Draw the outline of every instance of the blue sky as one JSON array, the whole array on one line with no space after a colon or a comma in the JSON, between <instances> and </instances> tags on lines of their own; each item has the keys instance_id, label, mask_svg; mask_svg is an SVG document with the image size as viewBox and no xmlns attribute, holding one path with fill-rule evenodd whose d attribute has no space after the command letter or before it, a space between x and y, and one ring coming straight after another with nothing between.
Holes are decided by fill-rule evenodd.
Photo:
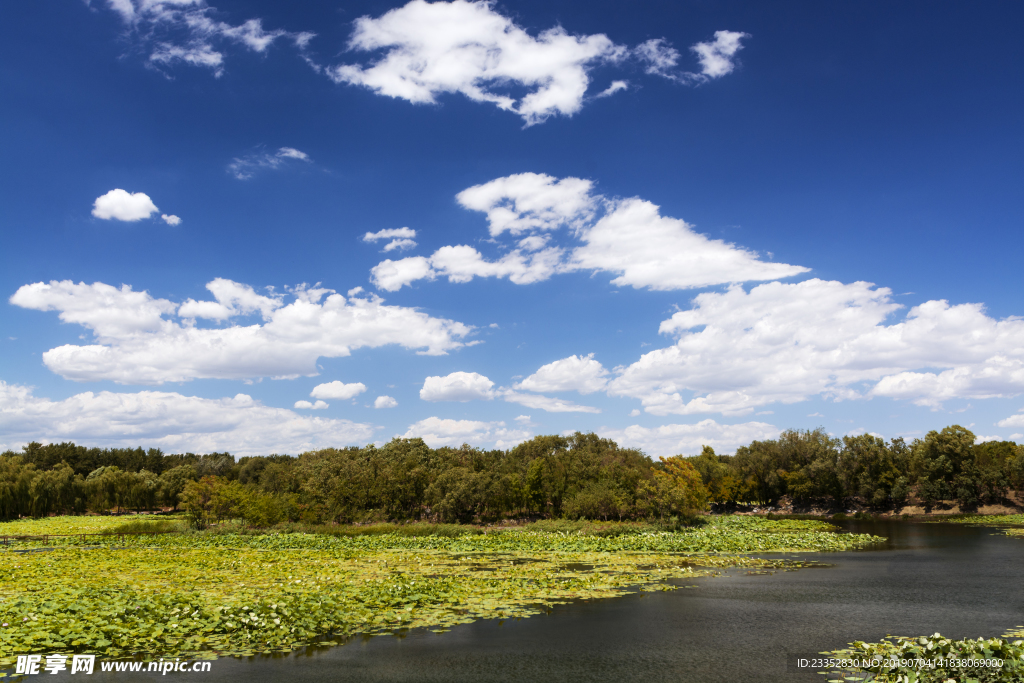
<instances>
[{"instance_id":1,"label":"blue sky","mask_svg":"<svg viewBox=\"0 0 1024 683\"><path fill-rule=\"evenodd\" d=\"M508 447L535 434L593 430L656 456L698 452L704 442L723 452L790 427L911 437L957 422L985 438L1024 440L1024 308L1021 304L1024 208L1024 49L1014 31L1024 17L1020 3L636 2L632 3L216 2L193 0L69 0L58 3L7 3L0 7L0 126L0 232L0 448L41 440L259 454L423 436L432 444Z\"/></svg>"}]
</instances>

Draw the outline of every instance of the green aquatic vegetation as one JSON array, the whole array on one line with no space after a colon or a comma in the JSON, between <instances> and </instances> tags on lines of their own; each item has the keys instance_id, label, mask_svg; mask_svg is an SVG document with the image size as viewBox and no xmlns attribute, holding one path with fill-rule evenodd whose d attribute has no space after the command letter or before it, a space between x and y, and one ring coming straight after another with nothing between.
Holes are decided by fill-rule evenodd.
<instances>
[{"instance_id":1,"label":"green aquatic vegetation","mask_svg":"<svg viewBox=\"0 0 1024 683\"><path fill-rule=\"evenodd\" d=\"M842 660L868 661L871 665L851 666L818 673L831 677L828 683L839 683L849 681L873 681L877 683L945 683L959 681L967 683L1024 683L1024 627L1019 626L1000 637L956 640L942 637L939 633L924 637L889 637L880 642L870 643L855 640L848 648L821 654L828 658Z\"/></svg>"},{"instance_id":2,"label":"green aquatic vegetation","mask_svg":"<svg viewBox=\"0 0 1024 683\"><path fill-rule=\"evenodd\" d=\"M834 533L832 525L812 520L769 520L758 517L720 517L705 526L678 532L648 532L610 536L594 536L581 533L551 533L517 530L507 530L483 534L452 536L406 536L389 533L365 536L330 536L322 534L287 533L247 534L229 533L203 533L112 538L108 539L72 537L49 539L45 545L68 547L82 545L102 544L129 547L174 547L178 548L241 547L271 550L299 549L318 550L341 549L358 550L438 550L456 552L659 552L702 553L829 552L854 549L883 541L880 537L863 534ZM44 544L39 540L22 542L18 547L37 547Z\"/></svg>"},{"instance_id":3,"label":"green aquatic vegetation","mask_svg":"<svg viewBox=\"0 0 1024 683\"><path fill-rule=\"evenodd\" d=\"M943 522L958 523L974 525L999 526L1019 525L1024 526L1024 514L990 515L982 515L959 516L944 520L932 520L936 522L942 521Z\"/></svg>"},{"instance_id":4,"label":"green aquatic vegetation","mask_svg":"<svg viewBox=\"0 0 1024 683\"><path fill-rule=\"evenodd\" d=\"M455 552L647 552L702 553L831 552L849 550L883 540L878 537L845 535L822 532L761 533L750 531L723 532L702 530L688 533L649 533L615 537L598 537L520 532L458 537L408 537L388 535L364 537L328 537L310 534L220 535L178 535L114 537L106 540L100 537L51 539L49 546L66 547L95 544L114 545L121 547L213 548L250 547L271 550L303 549L314 550L435 550ZM24 546L40 546L42 542L27 542Z\"/></svg>"},{"instance_id":5,"label":"green aquatic vegetation","mask_svg":"<svg viewBox=\"0 0 1024 683\"><path fill-rule=\"evenodd\" d=\"M245 655L260 652L279 652L357 634L382 633L420 627L442 630L482 618L522 618L571 600L614 597L638 590L673 589L666 581L709 575L716 568L739 566L762 570L797 568L805 563L738 556L699 557L650 553L469 553L433 550L263 549L238 547L176 548L66 548L44 552L0 553L0 661L0 668L11 665L14 655L38 652L93 652L113 658L139 654L155 656Z\"/></svg>"},{"instance_id":6,"label":"green aquatic vegetation","mask_svg":"<svg viewBox=\"0 0 1024 683\"><path fill-rule=\"evenodd\" d=\"M285 651L360 634L390 633L412 628L444 629L483 618L524 618L571 600L614 597L639 590L670 590L678 586L668 581L704 576L735 566L756 572L796 569L814 563L753 557L741 553L829 551L851 549L882 540L871 536L833 533L824 524L743 518L717 521L697 529L676 533L642 533L609 537L517 531L455 536L364 535L195 533L131 536L61 537L12 543L0 556L0 668L8 667L19 653L88 652L111 656L221 656Z\"/></svg>"},{"instance_id":7,"label":"green aquatic vegetation","mask_svg":"<svg viewBox=\"0 0 1024 683\"><path fill-rule=\"evenodd\" d=\"M11 535L83 534L105 533L125 524L129 518L118 516L83 515L79 516L63 516L22 519L4 522L0 522L0 536Z\"/></svg>"},{"instance_id":8,"label":"green aquatic vegetation","mask_svg":"<svg viewBox=\"0 0 1024 683\"><path fill-rule=\"evenodd\" d=\"M973 525L999 527L1007 535L1024 537L1024 514L1011 514L1009 515L978 515L962 516L942 521Z\"/></svg>"},{"instance_id":9,"label":"green aquatic vegetation","mask_svg":"<svg viewBox=\"0 0 1024 683\"><path fill-rule=\"evenodd\" d=\"M485 533L478 527L456 524L439 524L423 522L415 522L406 524L384 523L357 526L353 525L320 525L309 527L295 525L295 531L339 536L353 536L394 534L402 536L458 536Z\"/></svg>"},{"instance_id":10,"label":"green aquatic vegetation","mask_svg":"<svg viewBox=\"0 0 1024 683\"><path fill-rule=\"evenodd\" d=\"M100 533L125 534L137 533L172 532L184 529L180 516L116 516L82 515L80 516L62 516L15 520L0 523L0 536L29 535L96 534Z\"/></svg>"}]
</instances>

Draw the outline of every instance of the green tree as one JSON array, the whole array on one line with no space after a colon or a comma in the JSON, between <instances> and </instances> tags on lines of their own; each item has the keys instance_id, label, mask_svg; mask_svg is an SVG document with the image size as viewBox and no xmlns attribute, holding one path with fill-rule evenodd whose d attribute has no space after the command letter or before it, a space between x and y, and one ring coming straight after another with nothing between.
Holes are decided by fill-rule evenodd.
<instances>
[{"instance_id":1,"label":"green tree","mask_svg":"<svg viewBox=\"0 0 1024 683\"><path fill-rule=\"evenodd\" d=\"M919 486L919 495L927 507L933 506L940 500L956 499L964 510L974 507L979 502L979 473L975 464L974 449L975 435L969 430L957 424L940 430L929 432L924 439L915 441L912 447L913 453L912 464Z\"/></svg>"}]
</instances>

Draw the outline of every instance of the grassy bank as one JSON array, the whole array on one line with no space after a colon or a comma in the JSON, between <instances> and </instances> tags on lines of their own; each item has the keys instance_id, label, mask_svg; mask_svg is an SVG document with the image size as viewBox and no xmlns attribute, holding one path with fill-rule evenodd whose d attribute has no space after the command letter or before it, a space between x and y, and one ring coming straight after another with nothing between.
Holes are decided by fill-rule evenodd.
<instances>
[{"instance_id":1,"label":"grassy bank","mask_svg":"<svg viewBox=\"0 0 1024 683\"><path fill-rule=\"evenodd\" d=\"M441 629L483 618L523 618L569 600L613 597L634 591L673 589L667 581L708 575L725 567L745 567L752 571L798 568L806 563L792 559L758 559L744 553L849 550L881 539L834 533L822 522L737 517L717 519L706 526L682 532L641 532L600 535L594 527L557 531L518 530L442 535L401 535L393 531L355 535L292 533L185 533L130 537L65 537L43 547L39 540L15 544L0 553L0 667L10 667L14 654L92 652L115 658L139 654L154 656L217 656L288 651L357 634L394 632L411 628Z\"/></svg>"}]
</instances>

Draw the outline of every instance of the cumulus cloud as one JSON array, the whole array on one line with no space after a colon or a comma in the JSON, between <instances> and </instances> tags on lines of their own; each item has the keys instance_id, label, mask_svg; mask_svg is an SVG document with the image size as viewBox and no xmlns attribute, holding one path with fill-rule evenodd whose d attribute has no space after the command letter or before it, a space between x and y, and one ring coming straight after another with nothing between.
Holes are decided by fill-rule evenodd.
<instances>
[{"instance_id":1,"label":"cumulus cloud","mask_svg":"<svg viewBox=\"0 0 1024 683\"><path fill-rule=\"evenodd\" d=\"M456 447L466 443L476 446L483 444L493 444L494 448L503 449L510 448L532 437L532 432L523 429L507 428L504 422L487 422L468 420L443 419L436 417L430 417L412 424L403 436L407 438L422 438L429 446L436 448L447 446Z\"/></svg>"},{"instance_id":2,"label":"cumulus cloud","mask_svg":"<svg viewBox=\"0 0 1024 683\"><path fill-rule=\"evenodd\" d=\"M292 161L312 162L307 154L291 147L283 147L274 152L257 151L244 156L235 158L228 166L229 173L239 180L246 180L252 178L259 170L272 170L277 169Z\"/></svg>"},{"instance_id":3,"label":"cumulus cloud","mask_svg":"<svg viewBox=\"0 0 1024 683\"><path fill-rule=\"evenodd\" d=\"M559 412L599 413L602 411L595 407L576 404L570 401L536 394L526 394L510 390L503 390L500 394L504 401L521 405L528 408L543 410L547 412Z\"/></svg>"},{"instance_id":4,"label":"cumulus cloud","mask_svg":"<svg viewBox=\"0 0 1024 683\"><path fill-rule=\"evenodd\" d=\"M979 304L950 305L947 301L930 301L910 309L902 319L885 324L902 307L893 301L891 290L863 282L848 284L813 279L794 284L774 282L753 287L749 292L737 285L724 292L708 292L696 296L691 309L680 311L661 324L660 332L679 337L675 345L649 352L623 370L608 385L609 395L640 398L647 412L657 415L709 413L742 414L772 402L794 403L816 395L838 399L886 397L910 400L919 405L936 407L949 398L983 398L1015 395L1024 389L1024 319L990 319Z\"/></svg>"},{"instance_id":5,"label":"cumulus cloud","mask_svg":"<svg viewBox=\"0 0 1024 683\"><path fill-rule=\"evenodd\" d=\"M387 395L381 395L376 398L374 402L374 409L384 409L397 407L398 403L396 399Z\"/></svg>"},{"instance_id":6,"label":"cumulus cloud","mask_svg":"<svg viewBox=\"0 0 1024 683\"><path fill-rule=\"evenodd\" d=\"M168 225L175 226L179 225L183 221L178 216L174 215L162 214L161 217Z\"/></svg>"},{"instance_id":7,"label":"cumulus cloud","mask_svg":"<svg viewBox=\"0 0 1024 683\"><path fill-rule=\"evenodd\" d=\"M92 331L95 343L82 345L68 344L44 352L43 361L53 372L72 380L109 380L126 384L157 384L202 378L245 379L257 377L287 378L318 375L316 362L319 357L346 357L355 349L395 344L428 355L442 355L465 344L461 341L473 328L451 320L434 318L412 308L385 305L378 296L343 296L327 288L300 286L292 289L287 297L279 294L260 294L247 285L218 278L207 285L215 301L187 301L180 305L124 285L119 288L102 283L87 284L65 281L24 285L9 299L12 304L34 310L57 311L62 321L81 325ZM199 327L195 318L231 323L225 326ZM258 314L263 320L242 325L231 319Z\"/></svg>"},{"instance_id":8,"label":"cumulus cloud","mask_svg":"<svg viewBox=\"0 0 1024 683\"><path fill-rule=\"evenodd\" d=\"M387 291L397 291L403 287L422 279L432 280L437 276L431 265L430 259L423 257L409 257L395 261L388 259L371 268L371 280L377 288Z\"/></svg>"},{"instance_id":9,"label":"cumulus cloud","mask_svg":"<svg viewBox=\"0 0 1024 683\"><path fill-rule=\"evenodd\" d=\"M491 237L498 239L506 232L519 239L509 252L499 258L488 260L474 247L463 245L441 247L430 257L412 257L395 261L386 260L371 269L371 280L380 290L395 291L418 280L445 277L452 283L467 282L477 277L507 278L518 285L546 280L556 274L577 271L606 272L615 275L611 284L656 290L695 288L721 284L784 278L807 272L805 267L763 261L752 251L702 235L683 220L660 215L659 207L640 198L612 199L593 193L593 182L576 178L557 179L546 174L524 173L501 178L467 189L456 196L461 206L486 213ZM546 246L550 233L564 226L576 243L573 247Z\"/></svg>"},{"instance_id":10,"label":"cumulus cloud","mask_svg":"<svg viewBox=\"0 0 1024 683\"><path fill-rule=\"evenodd\" d=\"M310 409L315 410L328 408L329 404L321 400L318 400L314 403L304 400L295 401L294 408L297 409Z\"/></svg>"},{"instance_id":11,"label":"cumulus cloud","mask_svg":"<svg viewBox=\"0 0 1024 683\"><path fill-rule=\"evenodd\" d=\"M95 200L92 215L99 219L133 222L149 218L154 213L158 212L158 209L149 196L142 192L130 193L122 189L114 189L99 197ZM172 225L177 224L166 221ZM171 217L177 220L177 217Z\"/></svg>"},{"instance_id":12,"label":"cumulus cloud","mask_svg":"<svg viewBox=\"0 0 1024 683\"><path fill-rule=\"evenodd\" d=\"M294 33L281 30L265 30L260 19L250 19L236 26L213 18L217 11L202 0L108 0L108 5L120 15L129 32L149 54L149 64L169 66L180 62L188 65L209 68L219 77L223 72L224 54L221 50L228 45L238 45L257 53L264 53L279 39L289 40L302 51L315 34L306 32Z\"/></svg>"},{"instance_id":13,"label":"cumulus cloud","mask_svg":"<svg viewBox=\"0 0 1024 683\"><path fill-rule=\"evenodd\" d=\"M361 393L366 391L367 387L361 383L351 383L347 384L337 380L329 383L320 384L314 387L310 394L311 397L318 398L345 400L351 399Z\"/></svg>"},{"instance_id":14,"label":"cumulus cloud","mask_svg":"<svg viewBox=\"0 0 1024 683\"><path fill-rule=\"evenodd\" d=\"M781 432L777 427L763 422L751 422L732 425L720 424L711 419L706 419L695 424L671 424L650 428L635 425L620 429L601 428L597 431L601 437L612 439L621 446L640 449L653 457L670 457L674 455L698 455L705 444L711 447L719 453L728 453L755 440L773 439Z\"/></svg>"},{"instance_id":15,"label":"cumulus cloud","mask_svg":"<svg viewBox=\"0 0 1024 683\"><path fill-rule=\"evenodd\" d=\"M495 390L494 382L479 373L453 372L446 376L435 376L427 377L420 392L420 399L428 401L451 401L466 402L474 400L490 400L498 398L527 407L552 412L567 412L600 413L599 409L593 407L579 405L569 401L536 394L526 394L502 387Z\"/></svg>"},{"instance_id":16,"label":"cumulus cloud","mask_svg":"<svg viewBox=\"0 0 1024 683\"><path fill-rule=\"evenodd\" d=\"M192 299L186 300L176 311L181 318L201 318L221 321L232 317L258 313L265 319L271 316L274 311L283 305L283 296L279 294L260 295L250 286L222 278L218 278L207 284L207 289L214 294L215 301L196 301ZM136 296L149 296L144 293L136 293ZM77 299L87 305L87 300Z\"/></svg>"},{"instance_id":17,"label":"cumulus cloud","mask_svg":"<svg viewBox=\"0 0 1024 683\"><path fill-rule=\"evenodd\" d=\"M522 393L505 387L494 389L494 382L479 373L454 372L446 376L435 376L427 377L420 392L420 398L427 401L453 401L466 402L474 400L489 400L500 398L507 402L518 404L530 408L553 412L567 412L600 413L600 409L589 406L579 405L569 401L537 394Z\"/></svg>"},{"instance_id":18,"label":"cumulus cloud","mask_svg":"<svg viewBox=\"0 0 1024 683\"><path fill-rule=\"evenodd\" d=\"M626 80L614 80L599 93L587 96L593 69L640 62L648 73L695 85L725 75L734 69L734 57L747 33L716 31L714 41L697 43L691 47L702 67L699 73L679 71L680 53L663 39L650 40L632 49L614 42L604 34L574 35L558 25L533 35L496 11L491 0L432 2L413 0L378 17L364 16L356 20L348 45L350 52L374 53L367 63L326 66L313 57L308 48L316 33L266 29L259 17L235 24L213 18L222 14L202 0L108 0L108 5L122 17L129 37L149 54L148 63L157 69L182 64L210 69L217 78L224 73L226 47L236 46L263 55L276 43L291 43L312 70L326 75L336 83L364 87L378 94L418 104L434 104L443 94L460 94L473 101L491 104L520 116L528 128L556 115L573 116L586 102L604 98L629 88Z\"/></svg>"},{"instance_id":19,"label":"cumulus cloud","mask_svg":"<svg viewBox=\"0 0 1024 683\"><path fill-rule=\"evenodd\" d=\"M1024 427L1024 408L1020 412L998 422L996 426L1003 427ZM1010 436L1013 438L1021 438L1020 434L1015 434Z\"/></svg>"},{"instance_id":20,"label":"cumulus cloud","mask_svg":"<svg viewBox=\"0 0 1024 683\"><path fill-rule=\"evenodd\" d=\"M384 229L374 233L368 232L363 235L363 241L371 243L386 239L390 241L383 247L382 251L387 252L395 250L406 250L414 247L418 244L414 239L416 236L416 231L407 227L393 229Z\"/></svg>"},{"instance_id":21,"label":"cumulus cloud","mask_svg":"<svg viewBox=\"0 0 1024 683\"><path fill-rule=\"evenodd\" d=\"M257 455L275 452L296 454L310 449L368 443L376 430L373 426L340 419L317 418L300 415L290 410L266 406L243 393L230 398L209 399L169 392L145 391L135 393L85 392L57 401L34 396L31 388L0 381L0 430L12 448L33 440L48 439L52 441L70 440L100 447L157 447L169 452L200 452L229 451L237 456Z\"/></svg>"},{"instance_id":22,"label":"cumulus cloud","mask_svg":"<svg viewBox=\"0 0 1024 683\"><path fill-rule=\"evenodd\" d=\"M516 388L537 392L577 391L582 394L589 394L604 389L607 383L608 371L594 357L594 353L584 356L575 355L544 365L534 373L517 384Z\"/></svg>"},{"instance_id":23,"label":"cumulus cloud","mask_svg":"<svg viewBox=\"0 0 1024 683\"><path fill-rule=\"evenodd\" d=\"M479 373L458 371L444 376L431 376L426 378L419 394L422 400L431 401L455 401L464 402L481 399L486 400L493 399L495 394L493 390L494 382Z\"/></svg>"},{"instance_id":24,"label":"cumulus cloud","mask_svg":"<svg viewBox=\"0 0 1024 683\"><path fill-rule=\"evenodd\" d=\"M430 258L412 257L395 261L387 259L371 269L371 280L380 290L395 291L420 279L432 280L440 276L454 283L468 282L477 277L488 277L507 278L516 284L528 284L548 279L558 271L563 253L561 249L553 248L527 253L518 248L496 261L489 261L475 248L465 245L441 247Z\"/></svg>"},{"instance_id":25,"label":"cumulus cloud","mask_svg":"<svg viewBox=\"0 0 1024 683\"><path fill-rule=\"evenodd\" d=\"M711 42L705 42L697 43L690 49L697 54L701 65L701 75L711 79L719 78L732 72L735 68L734 57L738 50L742 48L741 40L750 37L749 34L724 30L714 32L715 40Z\"/></svg>"},{"instance_id":26,"label":"cumulus cloud","mask_svg":"<svg viewBox=\"0 0 1024 683\"><path fill-rule=\"evenodd\" d=\"M696 288L717 284L776 279L789 277L808 271L804 267L761 261L757 254L724 241L711 239L697 232L683 220L661 215L658 206L639 197L611 202L609 211L596 224L582 232L583 244L572 251L567 270L603 271L618 274L611 282L616 285L661 290Z\"/></svg>"},{"instance_id":27,"label":"cumulus cloud","mask_svg":"<svg viewBox=\"0 0 1024 683\"><path fill-rule=\"evenodd\" d=\"M458 203L467 209L486 213L491 237L496 237L507 231L515 235L538 230L553 230L566 226L578 229L593 217L600 199L592 194L593 181L571 177L557 179L547 174L523 173L499 178L464 190L456 196Z\"/></svg>"},{"instance_id":28,"label":"cumulus cloud","mask_svg":"<svg viewBox=\"0 0 1024 683\"><path fill-rule=\"evenodd\" d=\"M404 99L413 103L435 103L441 93L459 93L474 101L490 103L521 116L527 126L537 124L556 114L571 115L579 111L590 82L589 71L599 64L618 62L629 54L626 47L617 45L604 35L574 36L560 27L549 28L535 37L494 10L491 2L429 2L414 0L377 18L365 16L357 20L349 45L350 51L385 51L382 57L367 65L344 64L327 70L336 82L364 86L381 95ZM527 92L521 97L512 94L521 89Z\"/></svg>"}]
</instances>

